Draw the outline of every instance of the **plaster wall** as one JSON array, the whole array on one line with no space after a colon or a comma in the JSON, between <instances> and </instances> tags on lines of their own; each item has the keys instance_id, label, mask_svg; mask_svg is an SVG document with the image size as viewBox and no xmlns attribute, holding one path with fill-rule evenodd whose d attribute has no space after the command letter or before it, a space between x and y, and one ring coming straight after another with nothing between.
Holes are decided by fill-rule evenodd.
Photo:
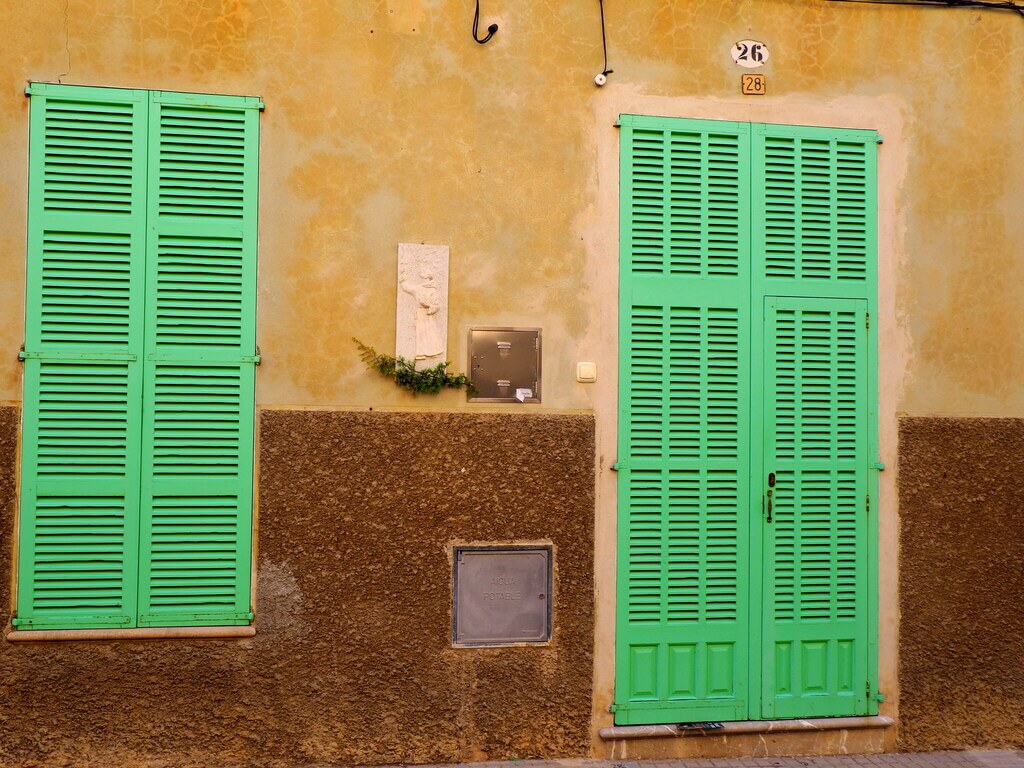
<instances>
[{"instance_id":1,"label":"plaster wall","mask_svg":"<svg viewBox=\"0 0 1024 768\"><path fill-rule=\"evenodd\" d=\"M1024 420L909 417L900 422L901 577L900 598L903 620L900 675L902 690L900 747L907 750L979 747L1024 748L1024 605L1024 549L1021 545L1022 478L1024 474Z\"/></svg>"},{"instance_id":2,"label":"plaster wall","mask_svg":"<svg viewBox=\"0 0 1024 768\"><path fill-rule=\"evenodd\" d=\"M588 409L612 386L611 369L602 365L597 385L579 385L572 376L574 362L597 357L600 324L613 314L615 244L595 241L587 222L601 194L595 159L607 131L594 117L612 89L662 98L674 113L695 114L688 105L728 100L780 121L796 118L787 104L818 104L817 118L833 123L827 104L855 97L898 104L904 116L905 195L898 200L906 233L891 311L910 342L896 407L910 413L1024 413L1023 339L1017 309L1023 266L1013 258L1024 224L1013 212L1024 170L1024 151L1012 141L1024 79L1024 25L1011 13L832 4L818 0L717 0L668 4L654 0L606 4L612 84L598 91L591 80L601 66L599 8L589 0L484 3L484 22L498 22L501 30L486 47L471 42L471 4L438 0L324 3L289 0L42 0L0 6L6 41L0 56L0 233L0 349L16 350L22 342L28 100L23 92L27 80L262 95L259 339L264 358L257 392L262 405L472 409L458 393L417 401L364 371L349 337L387 350L393 341L397 242L433 242L451 245L450 356L460 370L466 363L466 331L473 324L542 326L545 333L545 408ZM769 43L768 96L738 98L739 71L727 53L733 41L752 36ZM0 401L20 400L20 371L13 354L0 358Z\"/></svg>"}]
</instances>

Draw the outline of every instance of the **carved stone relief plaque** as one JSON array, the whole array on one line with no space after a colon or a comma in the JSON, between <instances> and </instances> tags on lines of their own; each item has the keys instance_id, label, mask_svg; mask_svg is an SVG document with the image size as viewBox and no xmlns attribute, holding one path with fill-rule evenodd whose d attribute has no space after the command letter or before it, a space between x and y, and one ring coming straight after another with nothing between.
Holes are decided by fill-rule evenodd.
<instances>
[{"instance_id":1,"label":"carved stone relief plaque","mask_svg":"<svg viewBox=\"0 0 1024 768\"><path fill-rule=\"evenodd\" d=\"M447 345L448 272L450 250L448 246L401 243L398 247L398 280L396 326L396 355L416 362L417 369L429 368L445 361Z\"/></svg>"}]
</instances>

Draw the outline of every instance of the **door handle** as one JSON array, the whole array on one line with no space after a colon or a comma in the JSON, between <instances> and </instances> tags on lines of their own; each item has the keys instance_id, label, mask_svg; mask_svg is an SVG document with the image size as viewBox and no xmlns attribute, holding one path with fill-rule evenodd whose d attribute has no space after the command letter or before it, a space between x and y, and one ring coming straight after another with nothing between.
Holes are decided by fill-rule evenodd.
<instances>
[{"instance_id":1,"label":"door handle","mask_svg":"<svg viewBox=\"0 0 1024 768\"><path fill-rule=\"evenodd\" d=\"M776 477L774 472L769 472L767 479L767 483L768 487L766 493L766 509L767 513L766 522L770 524L773 520L773 504L774 488L776 484Z\"/></svg>"},{"instance_id":2,"label":"door handle","mask_svg":"<svg viewBox=\"0 0 1024 768\"><path fill-rule=\"evenodd\" d=\"M769 489L766 493L766 509L767 513L766 522L771 524L773 521L773 490Z\"/></svg>"}]
</instances>

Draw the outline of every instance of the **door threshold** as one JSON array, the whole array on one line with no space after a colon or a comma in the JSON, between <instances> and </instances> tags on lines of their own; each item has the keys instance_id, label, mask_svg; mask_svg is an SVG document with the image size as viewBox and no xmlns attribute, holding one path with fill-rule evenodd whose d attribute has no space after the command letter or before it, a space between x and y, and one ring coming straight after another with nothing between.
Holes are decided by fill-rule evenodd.
<instances>
[{"instance_id":1,"label":"door threshold","mask_svg":"<svg viewBox=\"0 0 1024 768\"><path fill-rule=\"evenodd\" d=\"M672 724L617 726L601 728L598 733L603 740L637 739L667 737L719 736L741 734L776 733L847 730L891 727L895 724L893 718L886 716L857 716L848 717L821 718L790 720L740 721L716 723L714 727L703 728Z\"/></svg>"}]
</instances>

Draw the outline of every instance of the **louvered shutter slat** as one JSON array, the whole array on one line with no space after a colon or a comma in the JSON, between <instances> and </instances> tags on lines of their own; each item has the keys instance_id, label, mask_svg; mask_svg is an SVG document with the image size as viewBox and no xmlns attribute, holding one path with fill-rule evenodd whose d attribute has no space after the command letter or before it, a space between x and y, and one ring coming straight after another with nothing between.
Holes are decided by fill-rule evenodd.
<instances>
[{"instance_id":1,"label":"louvered shutter slat","mask_svg":"<svg viewBox=\"0 0 1024 768\"><path fill-rule=\"evenodd\" d=\"M31 92L26 353L17 626L22 629L131 626L135 615L137 556L138 461L140 423L143 272L145 253L145 141L147 110L144 93L34 84Z\"/></svg>"},{"instance_id":2,"label":"louvered shutter slat","mask_svg":"<svg viewBox=\"0 0 1024 768\"><path fill-rule=\"evenodd\" d=\"M154 102L150 149L150 216L154 233L150 243L147 297L146 372L139 623L143 626L206 624L245 624L250 620L249 605L251 539L255 324L255 249L257 113L249 106L195 104L163 93Z\"/></svg>"}]
</instances>

